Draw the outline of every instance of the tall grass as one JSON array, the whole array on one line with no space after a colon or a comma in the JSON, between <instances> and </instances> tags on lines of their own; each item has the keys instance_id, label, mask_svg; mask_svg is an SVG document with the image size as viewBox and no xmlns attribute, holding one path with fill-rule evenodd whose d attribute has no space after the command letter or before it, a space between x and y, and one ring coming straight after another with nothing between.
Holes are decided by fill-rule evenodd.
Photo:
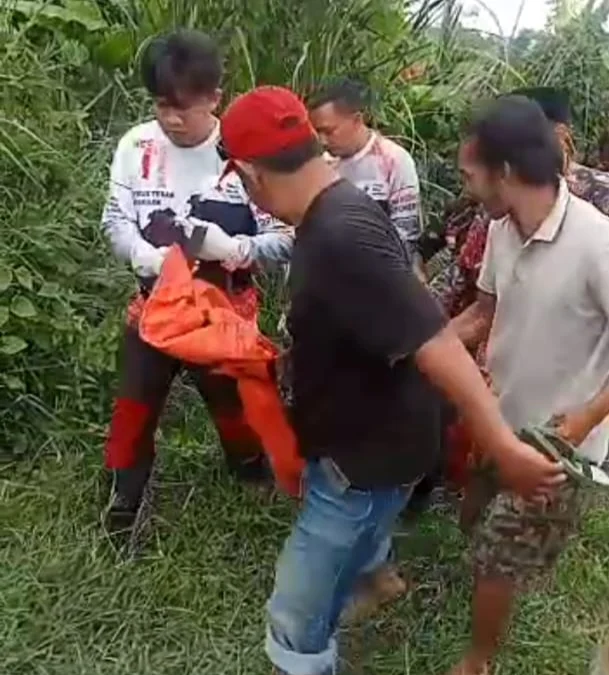
<instances>
[{"instance_id":1,"label":"tall grass","mask_svg":"<svg viewBox=\"0 0 609 675\"><path fill-rule=\"evenodd\" d=\"M579 127L585 136L596 133L607 106L608 78L605 35L593 13L536 42L522 63L509 63L495 40L474 39L460 28L458 3L447 0L141 0L32 1L3 3L0 9L0 230L0 443L5 457L51 450L60 454L75 443L87 442L89 433L98 438L107 415L115 368L120 314L132 287L129 274L109 255L98 226L111 150L119 134L148 113L148 102L137 81L137 62L140 45L157 32L179 27L197 27L217 35L226 53L225 99L258 83L285 83L305 94L326 77L349 73L369 81L376 94L373 122L413 151L423 180L428 218L432 225L444 203L458 188L453 165L460 124L473 102L528 80L568 84L573 94ZM275 308L265 310L265 327L273 326Z\"/></svg>"},{"instance_id":2,"label":"tall grass","mask_svg":"<svg viewBox=\"0 0 609 675\"><path fill-rule=\"evenodd\" d=\"M94 139L88 120L85 100L73 86L74 75L71 64L65 62L60 42L48 40L42 49L30 43L23 32L15 31L4 45L0 94L0 164L2 197L0 208L0 442L4 456L36 451L42 447L60 453L81 437L83 428L100 417L110 374L114 368L118 305L117 298L124 295L130 282L107 258L97 223L105 185L108 139Z\"/></svg>"},{"instance_id":3,"label":"tall grass","mask_svg":"<svg viewBox=\"0 0 609 675\"><path fill-rule=\"evenodd\" d=\"M156 538L143 565L116 564L99 532L97 518L105 496L99 492L98 455L113 389L121 315L132 286L131 276L110 255L98 225L106 188L108 162L118 134L148 113L148 103L136 80L137 53L142 41L161 30L190 25L217 33L226 51L226 97L260 82L288 83L304 93L326 76L347 73L368 78L378 94L373 121L412 150L424 180L427 214L433 214L458 189L453 164L460 122L474 102L525 81L566 83L573 93L580 136L594 134L607 107L604 31L574 24L537 40L519 61L508 63L496 42L462 31L453 8L439 28L433 22L452 0L393 1L389 0L7 0L0 5L0 416L0 510L0 672L14 675L37 673L75 675L268 673L268 665L261 652L263 602L270 589L273 561L292 512L284 502L266 504L231 483L214 464L216 438L197 401L180 399L167 435L161 438L164 476ZM458 533L445 518L431 518L402 535L415 577L414 590L399 606L376 619L378 629L347 633L347 654L353 675L445 672L464 647L470 582ZM582 538L560 567L558 590L531 596L521 609L502 674L534 675L582 672L591 646L608 627L607 580L608 534L605 510L598 507L588 520ZM272 289L261 320L266 331L274 330L281 289Z\"/></svg>"},{"instance_id":4,"label":"tall grass","mask_svg":"<svg viewBox=\"0 0 609 675\"><path fill-rule=\"evenodd\" d=\"M108 160L118 134L147 113L147 102L137 83L137 55L142 42L157 32L177 27L199 27L216 34L225 48L227 67L226 96L261 82L287 83L304 92L326 76L350 71L370 78L384 94L399 86L394 81L398 73L426 51L424 27L442 2L437 0L423 2L408 15L400 3L371 0L312 0L308 2L267 0L235 1L153 0L147 1L91 0L80 2L7 2L0 9L2 51L0 55L0 162L2 198L0 208L0 443L4 460L44 452L64 453L77 443L98 442L107 416L116 363L116 349L122 309L132 286L129 275L109 255L98 226L106 185ZM413 140L416 132L413 123L407 128L398 123L399 131ZM265 312L265 324L272 327L275 309Z\"/></svg>"}]
</instances>

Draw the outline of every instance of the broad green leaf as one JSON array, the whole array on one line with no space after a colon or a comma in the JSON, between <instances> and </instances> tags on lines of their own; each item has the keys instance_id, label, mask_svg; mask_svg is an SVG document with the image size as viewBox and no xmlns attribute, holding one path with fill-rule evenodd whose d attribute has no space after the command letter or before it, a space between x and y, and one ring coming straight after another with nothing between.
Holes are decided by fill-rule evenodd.
<instances>
[{"instance_id":1,"label":"broad green leaf","mask_svg":"<svg viewBox=\"0 0 609 675\"><path fill-rule=\"evenodd\" d=\"M8 356L13 356L27 349L28 345L23 339L16 336L8 336L0 337L0 354Z\"/></svg>"},{"instance_id":2,"label":"broad green leaf","mask_svg":"<svg viewBox=\"0 0 609 675\"><path fill-rule=\"evenodd\" d=\"M33 290L33 280L31 272L25 267L22 266L15 270L15 275L19 284L23 287L29 290Z\"/></svg>"},{"instance_id":3,"label":"broad green leaf","mask_svg":"<svg viewBox=\"0 0 609 675\"><path fill-rule=\"evenodd\" d=\"M135 47L132 34L129 30L123 29L118 29L111 34L98 45L94 49L94 59L101 65L107 68L119 68L128 66L135 52Z\"/></svg>"},{"instance_id":4,"label":"broad green leaf","mask_svg":"<svg viewBox=\"0 0 609 675\"><path fill-rule=\"evenodd\" d=\"M51 350L53 347L53 341L51 335L45 332L35 332L32 336L31 341L37 346L44 350ZM52 334L57 337L56 333Z\"/></svg>"},{"instance_id":5,"label":"broad green leaf","mask_svg":"<svg viewBox=\"0 0 609 675\"><path fill-rule=\"evenodd\" d=\"M425 84L411 84L409 87L409 94L415 98L422 99L428 96L433 95L434 91L432 86Z\"/></svg>"},{"instance_id":6,"label":"broad green leaf","mask_svg":"<svg viewBox=\"0 0 609 675\"><path fill-rule=\"evenodd\" d=\"M61 269L64 274L68 277L75 275L79 271L79 267L72 260L66 259L61 260Z\"/></svg>"},{"instance_id":7,"label":"broad green leaf","mask_svg":"<svg viewBox=\"0 0 609 675\"><path fill-rule=\"evenodd\" d=\"M75 40L62 40L60 44L62 61L67 65L75 67L83 67L90 59L89 50L82 43Z\"/></svg>"},{"instance_id":8,"label":"broad green leaf","mask_svg":"<svg viewBox=\"0 0 609 675\"><path fill-rule=\"evenodd\" d=\"M83 26L85 21L96 22L101 25L102 23L105 28L105 23L98 2L95 0L63 0L63 4L67 10L71 12L74 17L79 16L83 22Z\"/></svg>"},{"instance_id":9,"label":"broad green leaf","mask_svg":"<svg viewBox=\"0 0 609 675\"><path fill-rule=\"evenodd\" d=\"M3 375L2 380L9 390L16 391L25 389L25 385L23 381L19 378L15 376L9 375Z\"/></svg>"},{"instance_id":10,"label":"broad green leaf","mask_svg":"<svg viewBox=\"0 0 609 675\"><path fill-rule=\"evenodd\" d=\"M4 267L0 267L0 293L8 289L12 282L13 274L11 269L3 266Z\"/></svg>"},{"instance_id":11,"label":"broad green leaf","mask_svg":"<svg viewBox=\"0 0 609 675\"><path fill-rule=\"evenodd\" d=\"M37 314L36 308L30 300L23 296L16 296L11 300L10 312L21 319L29 319L34 318Z\"/></svg>"},{"instance_id":12,"label":"broad green leaf","mask_svg":"<svg viewBox=\"0 0 609 675\"><path fill-rule=\"evenodd\" d=\"M94 2L85 0L66 2L68 6L64 7L43 2L30 0L18 0L9 6L12 10L23 14L29 18L40 18L62 23L78 23L90 31L104 30L107 26Z\"/></svg>"},{"instance_id":13,"label":"broad green leaf","mask_svg":"<svg viewBox=\"0 0 609 675\"><path fill-rule=\"evenodd\" d=\"M58 283L54 282L44 282L38 292L39 296L47 298L54 298L58 296L60 291L60 287Z\"/></svg>"},{"instance_id":14,"label":"broad green leaf","mask_svg":"<svg viewBox=\"0 0 609 675\"><path fill-rule=\"evenodd\" d=\"M9 308L6 306L0 306L0 327L4 326L7 322L9 319Z\"/></svg>"}]
</instances>

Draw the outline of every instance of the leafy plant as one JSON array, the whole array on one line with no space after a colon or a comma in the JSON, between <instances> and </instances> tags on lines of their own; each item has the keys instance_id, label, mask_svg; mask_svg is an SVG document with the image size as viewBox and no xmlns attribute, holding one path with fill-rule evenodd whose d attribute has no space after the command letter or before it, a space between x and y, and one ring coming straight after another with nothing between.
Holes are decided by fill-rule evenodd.
<instances>
[{"instance_id":1,"label":"leafy plant","mask_svg":"<svg viewBox=\"0 0 609 675\"><path fill-rule=\"evenodd\" d=\"M97 224L106 188L108 159L119 134L148 113L148 102L137 81L137 60L142 45L156 33L179 27L195 27L214 33L222 43L226 59L225 98L259 83L286 83L305 95L323 79L345 73L368 80L376 94L374 123L413 151L422 178L428 223L438 219L445 201L459 190L453 162L462 122L474 103L524 82L558 84L571 90L580 141L591 145L605 123L609 92L607 38L602 26L609 10L609 2L585 9L580 15L548 32L516 36L483 36L460 26L460 3L449 0L169 0L26 0L5 2L0 9L0 169L2 173L0 211L0 440L9 455L51 450L60 452L83 439L83 432L101 436L112 391L121 314L131 289L130 278L108 253ZM263 315L265 328L272 331L276 323L278 291L272 291Z\"/></svg>"},{"instance_id":2,"label":"leafy plant","mask_svg":"<svg viewBox=\"0 0 609 675\"><path fill-rule=\"evenodd\" d=\"M0 170L3 176L0 212L0 446L11 455L29 451L47 441L58 451L80 434L84 425L73 421L99 415L109 393L107 385L115 362L115 340L118 327L116 297L124 295L126 278L110 262L98 229L100 202L105 190L105 165L109 147L93 139L86 107L77 90L70 86L72 65L56 38L48 38L43 49L32 44L20 30L5 31L0 94Z\"/></svg>"},{"instance_id":3,"label":"leafy plant","mask_svg":"<svg viewBox=\"0 0 609 675\"><path fill-rule=\"evenodd\" d=\"M536 84L555 86L564 89L569 93L574 114L579 148L586 157L594 151L599 137L607 129L609 104L609 36L604 27L609 17L609 1L599 2L588 2L579 13L572 14L570 8L563 3L557 3L552 30L539 38L520 65L527 79Z\"/></svg>"}]
</instances>

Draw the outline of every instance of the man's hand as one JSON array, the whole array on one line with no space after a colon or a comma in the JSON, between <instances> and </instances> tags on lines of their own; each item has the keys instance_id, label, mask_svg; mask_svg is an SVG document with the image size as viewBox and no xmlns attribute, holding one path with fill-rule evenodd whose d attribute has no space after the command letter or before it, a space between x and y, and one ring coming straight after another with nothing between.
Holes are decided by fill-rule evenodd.
<instances>
[{"instance_id":1,"label":"man's hand","mask_svg":"<svg viewBox=\"0 0 609 675\"><path fill-rule=\"evenodd\" d=\"M505 487L528 499L547 495L567 478L560 464L551 461L535 449L523 443L517 438L500 413L498 402L488 389L476 365L453 330L449 328L442 331L420 348L415 354L416 365L455 405L466 423L478 447L496 466Z\"/></svg>"},{"instance_id":2,"label":"man's hand","mask_svg":"<svg viewBox=\"0 0 609 675\"><path fill-rule=\"evenodd\" d=\"M516 439L501 452L494 454L493 459L497 467L502 485L527 499L535 499L550 496L554 490L566 480L566 475L561 464L550 460L534 448Z\"/></svg>"},{"instance_id":3,"label":"man's hand","mask_svg":"<svg viewBox=\"0 0 609 675\"><path fill-rule=\"evenodd\" d=\"M227 270L232 272L241 267L248 266L251 248L251 242L249 237L231 236L215 223L190 218L191 223L196 227L201 227L204 231L203 241L196 258L207 261L220 262Z\"/></svg>"},{"instance_id":4,"label":"man's hand","mask_svg":"<svg viewBox=\"0 0 609 675\"><path fill-rule=\"evenodd\" d=\"M144 241L138 242L138 246L134 247L131 253L131 266L135 273L140 277L155 277L159 275L164 261L171 247L162 247L156 248Z\"/></svg>"},{"instance_id":5,"label":"man's hand","mask_svg":"<svg viewBox=\"0 0 609 675\"><path fill-rule=\"evenodd\" d=\"M237 247L235 249L235 254L223 261L222 265L228 272L233 272L239 269L249 268L253 263L252 256L252 248L253 250L252 238L246 235L235 235L234 239L237 243Z\"/></svg>"},{"instance_id":6,"label":"man's hand","mask_svg":"<svg viewBox=\"0 0 609 675\"><path fill-rule=\"evenodd\" d=\"M495 297L479 291L477 295L476 301L467 308L459 315L451 320L450 324L466 347L471 348L475 348L489 336L493 321L495 312Z\"/></svg>"},{"instance_id":7,"label":"man's hand","mask_svg":"<svg viewBox=\"0 0 609 675\"><path fill-rule=\"evenodd\" d=\"M596 425L592 411L586 406L580 408L564 414L554 416L551 421L552 427L553 425L559 435L575 447L579 447L589 435Z\"/></svg>"}]
</instances>

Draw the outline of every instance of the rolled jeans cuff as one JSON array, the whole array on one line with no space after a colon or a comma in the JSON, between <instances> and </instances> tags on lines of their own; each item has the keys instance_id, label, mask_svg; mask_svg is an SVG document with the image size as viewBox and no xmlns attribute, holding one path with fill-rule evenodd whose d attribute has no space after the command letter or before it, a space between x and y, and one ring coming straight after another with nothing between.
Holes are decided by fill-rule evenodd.
<instances>
[{"instance_id":1,"label":"rolled jeans cuff","mask_svg":"<svg viewBox=\"0 0 609 675\"><path fill-rule=\"evenodd\" d=\"M392 541L391 537L387 537L382 541L373 557L361 570L361 574L370 574L386 564L389 560L392 548Z\"/></svg>"},{"instance_id":2,"label":"rolled jeans cuff","mask_svg":"<svg viewBox=\"0 0 609 675\"><path fill-rule=\"evenodd\" d=\"M330 639L327 649L317 654L302 654L287 650L278 643L274 636L271 628L267 626L267 631L265 643L265 651L270 661L279 669L283 671L288 675L335 675L338 655L338 648L335 638Z\"/></svg>"}]
</instances>

